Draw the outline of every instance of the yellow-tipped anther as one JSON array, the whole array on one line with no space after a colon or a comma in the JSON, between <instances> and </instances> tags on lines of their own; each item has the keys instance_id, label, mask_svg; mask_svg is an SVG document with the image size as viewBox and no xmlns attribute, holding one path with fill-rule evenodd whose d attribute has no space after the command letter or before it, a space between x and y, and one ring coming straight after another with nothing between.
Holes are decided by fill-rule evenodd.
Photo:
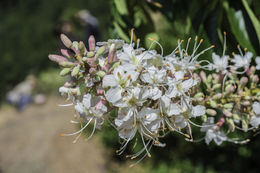
<instances>
[{"instance_id":1,"label":"yellow-tipped anther","mask_svg":"<svg viewBox=\"0 0 260 173\"><path fill-rule=\"evenodd\" d=\"M252 140L248 139L245 141L249 142Z\"/></svg>"},{"instance_id":2,"label":"yellow-tipped anther","mask_svg":"<svg viewBox=\"0 0 260 173\"><path fill-rule=\"evenodd\" d=\"M200 39L200 43L204 42L203 41L203 39Z\"/></svg>"},{"instance_id":3,"label":"yellow-tipped anther","mask_svg":"<svg viewBox=\"0 0 260 173\"><path fill-rule=\"evenodd\" d=\"M186 134L185 133L185 137L190 138L190 135Z\"/></svg>"},{"instance_id":4,"label":"yellow-tipped anther","mask_svg":"<svg viewBox=\"0 0 260 173\"><path fill-rule=\"evenodd\" d=\"M184 40L181 40L181 42L184 42Z\"/></svg>"},{"instance_id":5,"label":"yellow-tipped anther","mask_svg":"<svg viewBox=\"0 0 260 173\"><path fill-rule=\"evenodd\" d=\"M225 36L226 34L225 30L224 32L223 32Z\"/></svg>"},{"instance_id":6,"label":"yellow-tipped anther","mask_svg":"<svg viewBox=\"0 0 260 173\"><path fill-rule=\"evenodd\" d=\"M133 164L128 167L131 168L135 165Z\"/></svg>"},{"instance_id":7,"label":"yellow-tipped anther","mask_svg":"<svg viewBox=\"0 0 260 173\"><path fill-rule=\"evenodd\" d=\"M132 156L131 158L132 160L136 158L136 156Z\"/></svg>"},{"instance_id":8,"label":"yellow-tipped anther","mask_svg":"<svg viewBox=\"0 0 260 173\"><path fill-rule=\"evenodd\" d=\"M147 156L150 158L151 156L151 154L149 152Z\"/></svg>"},{"instance_id":9,"label":"yellow-tipped anther","mask_svg":"<svg viewBox=\"0 0 260 173\"><path fill-rule=\"evenodd\" d=\"M211 45L211 48L214 48L215 46L216 45Z\"/></svg>"},{"instance_id":10,"label":"yellow-tipped anther","mask_svg":"<svg viewBox=\"0 0 260 173\"><path fill-rule=\"evenodd\" d=\"M196 36L195 39L196 42L198 40L198 36Z\"/></svg>"},{"instance_id":11,"label":"yellow-tipped anther","mask_svg":"<svg viewBox=\"0 0 260 173\"><path fill-rule=\"evenodd\" d=\"M160 3L152 1L153 5L154 5L159 8L162 8L162 5Z\"/></svg>"},{"instance_id":12,"label":"yellow-tipped anther","mask_svg":"<svg viewBox=\"0 0 260 173\"><path fill-rule=\"evenodd\" d=\"M244 48L244 51L247 51L247 48Z\"/></svg>"},{"instance_id":13,"label":"yellow-tipped anther","mask_svg":"<svg viewBox=\"0 0 260 173\"><path fill-rule=\"evenodd\" d=\"M191 40L191 37L189 37L188 42L192 41Z\"/></svg>"},{"instance_id":14,"label":"yellow-tipped anther","mask_svg":"<svg viewBox=\"0 0 260 173\"><path fill-rule=\"evenodd\" d=\"M60 136L65 136L65 134L61 134Z\"/></svg>"},{"instance_id":15,"label":"yellow-tipped anther","mask_svg":"<svg viewBox=\"0 0 260 173\"><path fill-rule=\"evenodd\" d=\"M153 41L157 40L154 38L148 38L149 40Z\"/></svg>"},{"instance_id":16,"label":"yellow-tipped anther","mask_svg":"<svg viewBox=\"0 0 260 173\"><path fill-rule=\"evenodd\" d=\"M189 79L189 77L184 77L184 80Z\"/></svg>"},{"instance_id":17,"label":"yellow-tipped anther","mask_svg":"<svg viewBox=\"0 0 260 173\"><path fill-rule=\"evenodd\" d=\"M237 48L240 48L240 45L238 43Z\"/></svg>"}]
</instances>

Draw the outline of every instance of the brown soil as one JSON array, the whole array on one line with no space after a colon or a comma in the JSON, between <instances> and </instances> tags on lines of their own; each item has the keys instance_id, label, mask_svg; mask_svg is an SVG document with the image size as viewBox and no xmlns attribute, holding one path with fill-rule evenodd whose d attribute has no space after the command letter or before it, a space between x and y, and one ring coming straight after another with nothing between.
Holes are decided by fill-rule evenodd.
<instances>
[{"instance_id":1,"label":"brown soil","mask_svg":"<svg viewBox=\"0 0 260 173\"><path fill-rule=\"evenodd\" d=\"M72 137L61 137L60 134L73 132L77 130L76 126L69 122L73 117L74 112L72 107L58 107L56 103L62 103L64 99L55 97L50 97L45 105L31 105L24 110L23 112L19 113L9 106L0 107L0 173L80 173L99 173L106 172L107 157L97 138L93 137L90 141L85 141L83 136L75 145L71 142L75 139Z\"/></svg>"}]
</instances>

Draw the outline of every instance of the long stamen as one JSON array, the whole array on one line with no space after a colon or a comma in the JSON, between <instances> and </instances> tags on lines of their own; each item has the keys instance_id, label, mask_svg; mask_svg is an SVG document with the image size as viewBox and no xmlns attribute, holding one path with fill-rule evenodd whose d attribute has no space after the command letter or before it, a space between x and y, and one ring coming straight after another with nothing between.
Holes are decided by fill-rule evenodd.
<instances>
[{"instance_id":1,"label":"long stamen","mask_svg":"<svg viewBox=\"0 0 260 173\"><path fill-rule=\"evenodd\" d=\"M130 44L132 45L134 33L134 28L132 28L131 31L131 37Z\"/></svg>"},{"instance_id":2,"label":"long stamen","mask_svg":"<svg viewBox=\"0 0 260 173\"><path fill-rule=\"evenodd\" d=\"M92 137L94 133L96 128L97 120L95 119L94 125L91 135L85 140L88 140Z\"/></svg>"},{"instance_id":3,"label":"long stamen","mask_svg":"<svg viewBox=\"0 0 260 173\"><path fill-rule=\"evenodd\" d=\"M94 118L91 118L85 126L78 131L70 134L61 134L61 136L70 136L75 135L82 132L89 124L92 120Z\"/></svg>"},{"instance_id":4,"label":"long stamen","mask_svg":"<svg viewBox=\"0 0 260 173\"><path fill-rule=\"evenodd\" d=\"M193 52L191 56L192 58L200 46L203 41L203 40L202 38L199 42L198 46L196 48Z\"/></svg>"},{"instance_id":5,"label":"long stamen","mask_svg":"<svg viewBox=\"0 0 260 173\"><path fill-rule=\"evenodd\" d=\"M217 126L215 124L209 125L199 125L195 123L190 120L189 121L190 123L195 126L200 128L205 127L210 127Z\"/></svg>"},{"instance_id":6,"label":"long stamen","mask_svg":"<svg viewBox=\"0 0 260 173\"><path fill-rule=\"evenodd\" d=\"M137 157L141 154L142 154L145 149L144 146L141 150L136 153L131 155L128 155L125 157L129 158L130 156L131 159L135 159ZM150 144L151 140L150 140L146 143L146 147Z\"/></svg>"},{"instance_id":7,"label":"long stamen","mask_svg":"<svg viewBox=\"0 0 260 173\"><path fill-rule=\"evenodd\" d=\"M241 55L242 57L243 55L243 53L240 47L240 45L237 45L237 47Z\"/></svg>"},{"instance_id":8,"label":"long stamen","mask_svg":"<svg viewBox=\"0 0 260 173\"><path fill-rule=\"evenodd\" d=\"M151 157L151 155L148 150L147 151L146 145L144 141L143 134L141 132L141 138L145 149L147 153L148 157ZM144 131L142 129L141 127L141 131Z\"/></svg>"},{"instance_id":9,"label":"long stamen","mask_svg":"<svg viewBox=\"0 0 260 173\"><path fill-rule=\"evenodd\" d=\"M191 40L191 38L189 38L187 42L185 53L187 54L189 46L189 44Z\"/></svg>"},{"instance_id":10,"label":"long stamen","mask_svg":"<svg viewBox=\"0 0 260 173\"><path fill-rule=\"evenodd\" d=\"M147 152L144 156L135 163L129 166L130 168L134 166L144 159L147 155ZM151 150L151 149L153 145L153 143L151 143L149 149L147 150Z\"/></svg>"},{"instance_id":11,"label":"long stamen","mask_svg":"<svg viewBox=\"0 0 260 173\"><path fill-rule=\"evenodd\" d=\"M226 55L225 54L226 44L226 32L224 32L224 40L223 51L222 56Z\"/></svg>"},{"instance_id":12,"label":"long stamen","mask_svg":"<svg viewBox=\"0 0 260 173\"><path fill-rule=\"evenodd\" d=\"M72 103L68 104L58 104L58 106L62 107L71 106L74 104Z\"/></svg>"}]
</instances>

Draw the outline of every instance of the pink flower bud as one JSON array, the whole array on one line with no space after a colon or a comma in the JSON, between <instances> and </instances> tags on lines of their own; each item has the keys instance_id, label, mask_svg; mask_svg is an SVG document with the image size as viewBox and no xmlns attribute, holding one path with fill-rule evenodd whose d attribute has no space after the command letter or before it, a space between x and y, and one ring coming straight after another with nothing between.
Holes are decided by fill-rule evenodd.
<instances>
[{"instance_id":1,"label":"pink flower bud","mask_svg":"<svg viewBox=\"0 0 260 173\"><path fill-rule=\"evenodd\" d=\"M242 77L240 80L240 84L243 85L244 85L248 82L248 78L246 77Z\"/></svg>"},{"instance_id":2,"label":"pink flower bud","mask_svg":"<svg viewBox=\"0 0 260 173\"><path fill-rule=\"evenodd\" d=\"M232 113L229 111L225 109L224 108L223 113L226 117L232 117Z\"/></svg>"},{"instance_id":3,"label":"pink flower bud","mask_svg":"<svg viewBox=\"0 0 260 173\"><path fill-rule=\"evenodd\" d=\"M51 54L47 56L49 57L48 58L52 61L53 61L57 63L69 61L67 59L62 56L58 55Z\"/></svg>"},{"instance_id":4,"label":"pink flower bud","mask_svg":"<svg viewBox=\"0 0 260 173\"><path fill-rule=\"evenodd\" d=\"M98 89L97 90L97 94L99 95L103 95L104 93L104 89L100 88Z\"/></svg>"},{"instance_id":5,"label":"pink flower bud","mask_svg":"<svg viewBox=\"0 0 260 173\"><path fill-rule=\"evenodd\" d=\"M112 62L116 60L114 58L116 55L116 51L115 44L112 44L109 50L109 53L107 59L109 64L110 63Z\"/></svg>"},{"instance_id":6,"label":"pink flower bud","mask_svg":"<svg viewBox=\"0 0 260 173\"><path fill-rule=\"evenodd\" d=\"M60 38L63 43L67 48L71 48L72 44L71 40L66 36L67 35L62 34L61 33Z\"/></svg>"},{"instance_id":7,"label":"pink flower bud","mask_svg":"<svg viewBox=\"0 0 260 173\"><path fill-rule=\"evenodd\" d=\"M254 75L252 80L254 83L258 83L259 79L260 78L256 75Z\"/></svg>"},{"instance_id":8,"label":"pink flower bud","mask_svg":"<svg viewBox=\"0 0 260 173\"><path fill-rule=\"evenodd\" d=\"M95 39L93 35L91 35L88 40L89 45L89 49L90 51L94 51L95 49Z\"/></svg>"},{"instance_id":9,"label":"pink flower bud","mask_svg":"<svg viewBox=\"0 0 260 173\"><path fill-rule=\"evenodd\" d=\"M200 76L203 82L206 82L207 80L206 73L203 71L201 71L200 74Z\"/></svg>"}]
</instances>

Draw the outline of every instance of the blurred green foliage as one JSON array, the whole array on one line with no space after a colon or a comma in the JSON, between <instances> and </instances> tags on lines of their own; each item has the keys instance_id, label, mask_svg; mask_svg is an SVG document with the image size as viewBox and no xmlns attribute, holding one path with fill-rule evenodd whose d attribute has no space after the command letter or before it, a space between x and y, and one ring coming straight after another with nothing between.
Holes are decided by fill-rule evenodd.
<instances>
[{"instance_id":1,"label":"blurred green foliage","mask_svg":"<svg viewBox=\"0 0 260 173\"><path fill-rule=\"evenodd\" d=\"M56 30L59 22L66 21L73 22L74 27L73 30L77 38L82 39L84 28L80 28L74 19L74 15L78 10L85 9L89 10L91 14L99 19L101 30L107 30L109 23L110 16L109 13L109 8L107 8L107 1L97 0L72 0L74 1L66 0L41 0L37 1L33 0L0 0L0 36L1 40L0 45L0 72L1 76L0 85L0 100L2 100L7 90L10 89L19 82L23 80L29 73L37 74L42 71L50 67L55 67L54 63L50 62L47 56L50 53L58 52L60 43L58 34ZM102 35L104 38L108 38L107 32L103 32Z\"/></svg>"},{"instance_id":2,"label":"blurred green foliage","mask_svg":"<svg viewBox=\"0 0 260 173\"><path fill-rule=\"evenodd\" d=\"M36 87L34 91L36 93L53 94L59 94L58 91L59 87L63 85L66 81L66 78L63 77L62 79L59 74L60 70L56 68L50 68L48 69L43 71L38 74L37 80ZM53 80L54 79L56 80Z\"/></svg>"},{"instance_id":3,"label":"blurred green foliage","mask_svg":"<svg viewBox=\"0 0 260 173\"><path fill-rule=\"evenodd\" d=\"M236 1L220 0L140 0L114 0L110 2L112 12L114 19L114 25L119 36L125 40L129 40L126 33L132 28L135 28L136 36L141 39L146 47L149 47L146 40L149 35L156 35L155 38L157 38L164 48L166 53L169 53L176 47L178 38L186 40L190 37L194 38L197 35L204 40L203 46L208 48L211 44L215 45L215 51L222 52L223 44L223 31L227 32L227 38L228 52L230 53L234 51L237 52L236 45L240 44L242 48L246 48L256 55L260 55L260 25L259 21L260 13L260 1L252 0L238 0Z\"/></svg>"}]
</instances>

